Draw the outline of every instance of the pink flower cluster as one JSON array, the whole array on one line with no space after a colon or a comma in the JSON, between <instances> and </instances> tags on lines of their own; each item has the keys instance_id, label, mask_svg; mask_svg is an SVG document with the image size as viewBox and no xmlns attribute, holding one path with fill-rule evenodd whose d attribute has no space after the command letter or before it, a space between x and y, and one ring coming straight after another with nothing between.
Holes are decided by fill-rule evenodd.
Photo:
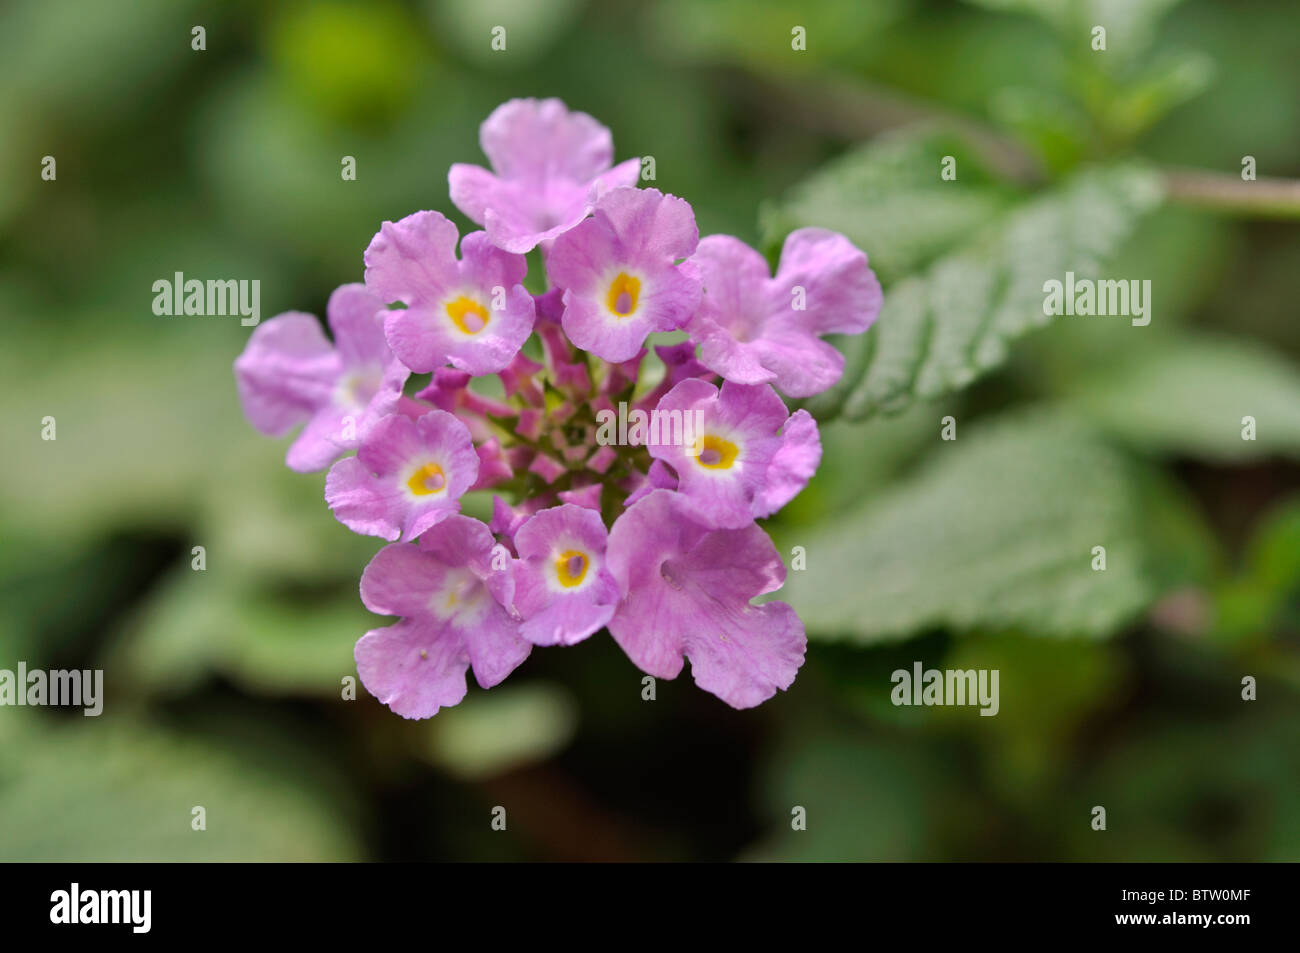
<instances>
[{"instance_id":1,"label":"pink flower cluster","mask_svg":"<svg viewBox=\"0 0 1300 953\"><path fill-rule=\"evenodd\" d=\"M807 227L787 238L774 276L762 255L728 235L699 238L692 206L682 199L638 186L639 160L613 165L612 135L595 120L552 99L507 101L484 122L480 139L492 168L455 164L448 175L453 204L484 229L464 235L438 211L422 211L383 225L365 252L364 283L337 288L326 309L332 343L312 315L288 312L258 326L234 367L244 412L258 430L276 437L305 424L286 454L288 466L303 473L329 467L324 496L335 517L353 531L388 540L361 575L361 599L370 610L400 620L362 635L355 652L359 675L370 692L404 718L425 718L465 697L467 668L485 689L502 681L538 646L572 645L606 628L640 670L673 679L689 658L695 683L737 708L752 707L791 685L806 652L803 625L789 604L754 600L783 586L786 566L756 521L777 512L807 484L822 456L817 426L805 410L790 414L779 393L805 398L834 384L844 359L822 336L865 332L879 313L882 293L865 255L840 234ZM494 492L490 524L460 513L464 493ZM544 267L547 291L534 295L523 285L531 251ZM685 331L685 340L653 347L659 360L646 362L649 335ZM614 429L606 423L629 408L652 426ZM409 382L411 374L431 375L422 387Z\"/></svg>"}]
</instances>

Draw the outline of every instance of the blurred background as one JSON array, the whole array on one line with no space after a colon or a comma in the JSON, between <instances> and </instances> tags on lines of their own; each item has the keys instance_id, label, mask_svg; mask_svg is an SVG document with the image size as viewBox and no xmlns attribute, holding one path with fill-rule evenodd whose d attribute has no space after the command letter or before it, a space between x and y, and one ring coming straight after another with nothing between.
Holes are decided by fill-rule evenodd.
<instances>
[{"instance_id":1,"label":"blurred background","mask_svg":"<svg viewBox=\"0 0 1300 953\"><path fill-rule=\"evenodd\" d=\"M0 860L1300 860L1300 207L1240 180L1245 155L1263 176L1300 177L1300 21L1294 0L953 0L658 0L379 0L367 3L8 0L0 23L0 668L103 668L107 702L99 719L58 709L0 708ZM152 282L173 276L260 279L262 319L291 308L321 314L334 286L362 279L361 253L381 222L429 207L453 216L445 174L452 161L481 162L477 125L504 99L556 95L612 127L617 158L654 155L657 187L692 202L703 234L726 231L773 253L789 229L814 223L842 230L867 251L887 291L885 316L849 354L844 385L809 405L823 419L824 463L810 488L768 526L785 555L802 545L808 565L784 591L808 624L809 656L792 689L753 711L735 712L682 676L643 702L640 675L605 633L567 650L538 650L507 682L423 723L400 720L363 691L343 699L355 638L380 623L360 606L356 582L379 541L350 534L322 504L323 476L288 472L282 442L259 437L241 416L230 367L249 334L236 317L155 317ZM1152 319L1043 317L1041 283L1066 271L1152 281ZM1000 671L1000 709L894 707L890 672L923 666ZM508 808L508 831L489 828L494 805ZM506 26L506 52L489 47L494 25ZM1173 169L1214 172L1211 189ZM342 156L356 157L356 181L340 178ZM207 830L191 830L191 807L205 807ZM1095 24L1107 25L1106 51L1091 48ZM1092 830L1093 806L1107 808L1107 831ZM40 439L45 416L57 418L57 441ZM955 158L956 180L938 177L944 155Z\"/></svg>"}]
</instances>

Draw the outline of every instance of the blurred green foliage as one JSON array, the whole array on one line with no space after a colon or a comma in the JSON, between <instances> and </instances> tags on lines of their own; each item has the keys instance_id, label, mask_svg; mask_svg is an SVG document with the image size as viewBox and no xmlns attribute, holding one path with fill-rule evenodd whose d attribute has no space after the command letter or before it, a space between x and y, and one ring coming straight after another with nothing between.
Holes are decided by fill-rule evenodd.
<instances>
[{"instance_id":1,"label":"blurred green foliage","mask_svg":"<svg viewBox=\"0 0 1300 953\"><path fill-rule=\"evenodd\" d=\"M1295 319L1300 227L1180 208L1164 186L1169 165L1237 175L1247 154L1265 176L1300 177L1300 34L1291 0L903 0L740 3L735 0L386 0L380 3L15 0L0 10L0 313L0 666L104 668L107 704L98 720L58 710L0 709L0 859L1300 860L1300 332ZM886 288L885 314L869 335L847 342L844 383L808 405L823 418L824 461L810 488L769 525L783 553L808 552L783 592L808 622L809 657L792 690L752 712L734 712L680 678L643 702L641 676L605 635L568 650L537 651L507 684L423 724L400 721L361 690L347 700L354 639L378 624L357 599L358 574L375 547L329 518L319 477L288 473L281 443L260 439L242 419L229 367L249 333L232 318L156 318L151 282L173 274L260 279L263 317L292 308L320 313L333 286L361 279L361 252L381 222L427 207L452 215L444 174L452 161L480 162L477 123L507 97L557 95L612 127L618 156L654 155L658 187L691 200L703 234L728 231L775 255L786 232L806 224L842 229L867 251ZM1063 271L1153 281L1153 322L1043 316L1040 282ZM928 667L998 669L1002 710L894 707L889 674L920 660ZM510 810L508 833L488 826L496 804ZM1107 51L1089 47L1094 24L1107 25ZM1107 832L1088 826L1096 804L1108 807ZM1092 545L1107 546L1107 571L1092 570ZM507 26L507 51L490 49L494 25ZM1245 675L1258 678L1258 701L1241 700ZM1257 418L1257 440L1240 439L1244 415ZM57 418L58 440L40 440L45 416ZM56 181L39 176L45 155L58 159ZM940 180L942 157L955 157L957 179ZM343 156L356 158L356 181L339 177ZM957 440L939 438L946 415L957 419ZM206 28L206 50L191 49L193 26ZM205 807L207 830L191 829L193 807Z\"/></svg>"}]
</instances>

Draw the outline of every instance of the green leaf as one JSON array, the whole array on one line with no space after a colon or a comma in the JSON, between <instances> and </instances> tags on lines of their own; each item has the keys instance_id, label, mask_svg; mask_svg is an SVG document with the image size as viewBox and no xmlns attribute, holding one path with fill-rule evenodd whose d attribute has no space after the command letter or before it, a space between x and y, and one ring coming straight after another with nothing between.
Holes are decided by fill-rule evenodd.
<instances>
[{"instance_id":1,"label":"green leaf","mask_svg":"<svg viewBox=\"0 0 1300 953\"><path fill-rule=\"evenodd\" d=\"M1213 60L1203 53L1187 51L1165 53L1154 59L1139 75L1128 82L1116 94L1106 111L1107 124L1112 134L1127 140L1143 132L1176 107L1205 91L1212 81L1215 71Z\"/></svg>"},{"instance_id":2,"label":"green leaf","mask_svg":"<svg viewBox=\"0 0 1300 953\"><path fill-rule=\"evenodd\" d=\"M1011 354L1008 371L1039 394L1068 397L1089 385L1092 379L1138 349L1161 350L1166 339L1176 336L1189 319L1224 282L1228 264L1239 250L1233 226L1216 216L1167 203L1144 218L1114 258L1115 263L1108 270L1113 277L1149 279L1155 299L1150 326L1134 327L1129 320L1079 316L1054 321L1049 333L1027 336Z\"/></svg>"},{"instance_id":3,"label":"green leaf","mask_svg":"<svg viewBox=\"0 0 1300 953\"><path fill-rule=\"evenodd\" d=\"M482 68L488 66L500 69L502 59L509 59L505 69L517 69L542 59L559 43L573 34L574 22L582 13L582 4L575 0L425 0L427 15L442 46ZM501 57L502 50L493 47L494 31L503 25L509 30L502 38L507 43L508 57ZM370 12L368 4L362 15L368 17Z\"/></svg>"},{"instance_id":4,"label":"green leaf","mask_svg":"<svg viewBox=\"0 0 1300 953\"><path fill-rule=\"evenodd\" d=\"M1055 415L1010 418L968 433L958 429L957 438L935 450L915 478L807 538L786 534L781 543L806 547L807 570L791 573L778 597L796 607L811 638L846 639L863 644L908 636L930 628L1019 630L1034 636L1106 636L1150 603L1157 589L1150 579L1139 484L1133 465L1081 424ZM1106 570L1094 571L1092 549L1105 546Z\"/></svg>"},{"instance_id":5,"label":"green leaf","mask_svg":"<svg viewBox=\"0 0 1300 953\"><path fill-rule=\"evenodd\" d=\"M1070 759L1059 756L1082 725L1099 711L1116 705L1126 694L1126 658L1117 644L1088 641L1048 642L1028 636L1001 634L952 641L950 650L937 667L950 670L982 670L999 672L997 716L985 718L972 708L953 706L926 710L929 716L951 728L970 727L974 744L983 750L988 763L984 775L1004 800L1027 807L1037 801L1044 787L1074 767Z\"/></svg>"},{"instance_id":6,"label":"green leaf","mask_svg":"<svg viewBox=\"0 0 1300 953\"><path fill-rule=\"evenodd\" d=\"M1038 87L1006 87L993 96L989 105L991 117L1001 125L1012 131L1035 151L1052 170L1061 171L1074 167L1087 152L1091 128L1088 117L1070 100L1052 91Z\"/></svg>"},{"instance_id":7,"label":"green leaf","mask_svg":"<svg viewBox=\"0 0 1300 953\"><path fill-rule=\"evenodd\" d=\"M1254 530L1247 547L1246 564L1252 575L1273 592L1283 592L1300 586L1300 496L1293 496L1271 508Z\"/></svg>"},{"instance_id":8,"label":"green leaf","mask_svg":"<svg viewBox=\"0 0 1300 953\"><path fill-rule=\"evenodd\" d=\"M460 705L444 711L430 723L428 759L461 779L484 780L527 765L544 761L565 747L573 738L577 725L576 703L570 694L560 686L544 683L497 687L493 692L477 694Z\"/></svg>"},{"instance_id":9,"label":"green leaf","mask_svg":"<svg viewBox=\"0 0 1300 953\"><path fill-rule=\"evenodd\" d=\"M108 709L99 719L77 717L52 729L37 723L37 715L24 716L32 723L6 737L0 748L0 859L11 861L205 861L335 861L356 859L359 849L345 815L311 787L208 742L147 727ZM194 806L205 808L207 830L195 831L191 827Z\"/></svg>"},{"instance_id":10,"label":"green leaf","mask_svg":"<svg viewBox=\"0 0 1300 953\"><path fill-rule=\"evenodd\" d=\"M1082 116L1068 104L1052 113L1048 99L1036 97L1032 90L1027 101L994 108L994 115L1026 138L1058 170L1071 159L1071 147L1085 146L1093 153L1113 154L1173 108L1205 90L1213 74L1213 61L1202 54L1180 51L1151 50L1160 20L1178 0L971 0L987 8L1026 13L1050 24L1058 35L1066 82ZM1102 50L1094 47L1102 29L1106 33Z\"/></svg>"},{"instance_id":11,"label":"green leaf","mask_svg":"<svg viewBox=\"0 0 1300 953\"><path fill-rule=\"evenodd\" d=\"M879 138L832 161L793 189L778 203L765 203L759 216L768 252L776 253L787 233L801 227L818 226L841 232L868 253L873 270L886 286L913 272L963 240L1012 203L1014 192L998 183L983 157L964 138L943 129L916 128ZM948 182L940 177L945 156L954 159L956 179Z\"/></svg>"},{"instance_id":12,"label":"green leaf","mask_svg":"<svg viewBox=\"0 0 1300 953\"><path fill-rule=\"evenodd\" d=\"M1241 572L1221 581L1213 590L1214 614L1213 633L1222 641L1239 644L1257 644L1286 638L1286 633L1300 626L1300 497L1293 496L1272 507L1253 529L1247 544Z\"/></svg>"},{"instance_id":13,"label":"green leaf","mask_svg":"<svg viewBox=\"0 0 1300 953\"><path fill-rule=\"evenodd\" d=\"M115 588L130 585L137 567L116 560L114 540L125 532L152 532L181 542L174 569L144 594L124 624L113 619L116 662L144 689L178 695L215 670L254 692L339 696L342 676L355 674L353 645L363 632L385 622L366 612L357 595L358 575L381 541L355 535L333 519L321 497L322 474L294 474L282 464L286 440L268 440L252 430L239 411L229 362L247 328L171 322L149 332L108 311L102 323L126 326L110 343L76 335L63 347L60 367L47 368L37 356L55 340L40 332L0 354L0 369L14 386L0 396L0 431L23 463L0 472L0 526L4 527L0 566L12 566L12 597L0 600L0 644L45 656L60 639L100 628L99 607L117 608ZM40 422L45 414L57 417L57 441L40 440ZM205 547L206 571L191 570L191 549ZM80 595L74 601L62 597L72 586ZM93 474L94 493L86 493L87 474Z\"/></svg>"},{"instance_id":14,"label":"green leaf","mask_svg":"<svg viewBox=\"0 0 1300 953\"><path fill-rule=\"evenodd\" d=\"M834 466L820 466L808 485L776 517L782 524L809 526L825 520L882 490L896 479L898 472L928 449L939 431L941 416L955 411L946 407L927 407L919 404L904 413L873 424L870 441L864 440L858 424L843 420L826 423L819 428L824 460L834 462Z\"/></svg>"},{"instance_id":15,"label":"green leaf","mask_svg":"<svg viewBox=\"0 0 1300 953\"><path fill-rule=\"evenodd\" d=\"M1243 340L1202 334L1185 333L1164 338L1159 347L1143 347L1115 360L1114 365L1088 379L1071 401L1071 409L1092 419L1100 426L1149 453L1186 455L1230 463L1277 455L1300 458L1300 369L1279 354ZM1255 440L1243 439L1243 417L1255 418Z\"/></svg>"},{"instance_id":16,"label":"green leaf","mask_svg":"<svg viewBox=\"0 0 1300 953\"><path fill-rule=\"evenodd\" d=\"M1010 342L1052 319L1044 313L1044 282L1073 271L1077 279L1098 277L1144 213L1156 205L1160 192L1155 176L1134 166L1089 170L1068 181L1061 189L1028 202L976 233L964 247L939 259L924 272L887 287L882 313L869 333L844 342L846 368L840 383L807 405L822 420L842 414L852 420L901 411L917 399L933 399L966 386L1005 360Z\"/></svg>"},{"instance_id":17,"label":"green leaf","mask_svg":"<svg viewBox=\"0 0 1300 953\"><path fill-rule=\"evenodd\" d=\"M1107 52L1121 53L1127 59L1143 52L1154 38L1156 25L1169 9L1182 0L967 0L978 6L996 10L1028 14L1046 21L1066 39L1074 41L1087 50L1093 26L1104 26L1107 31Z\"/></svg>"},{"instance_id":18,"label":"green leaf","mask_svg":"<svg viewBox=\"0 0 1300 953\"><path fill-rule=\"evenodd\" d=\"M1135 488L1139 496L1143 523L1142 535L1147 553L1148 579L1161 592L1196 590L1213 582L1223 571L1227 561L1222 544L1191 491L1161 467L1139 467Z\"/></svg>"},{"instance_id":19,"label":"green leaf","mask_svg":"<svg viewBox=\"0 0 1300 953\"><path fill-rule=\"evenodd\" d=\"M253 692L340 697L343 676L355 676L354 644L361 635L390 621L368 613L358 600L356 579L364 563L359 561L353 573L332 584L317 575L297 582L281 574L276 580L286 591L255 586L237 572L214 566L203 573L179 568L136 613L109 662L128 674L132 684L170 696L187 692L212 670Z\"/></svg>"},{"instance_id":20,"label":"green leaf","mask_svg":"<svg viewBox=\"0 0 1300 953\"><path fill-rule=\"evenodd\" d=\"M876 0L868 4L855 0L826 0L801 6L796 17L786 0L662 0L648 7L646 21L663 53L678 60L749 63L766 73L804 71L833 64L857 67L888 43L888 29L911 5L910 0ZM804 48L796 49L794 28L803 27Z\"/></svg>"}]
</instances>

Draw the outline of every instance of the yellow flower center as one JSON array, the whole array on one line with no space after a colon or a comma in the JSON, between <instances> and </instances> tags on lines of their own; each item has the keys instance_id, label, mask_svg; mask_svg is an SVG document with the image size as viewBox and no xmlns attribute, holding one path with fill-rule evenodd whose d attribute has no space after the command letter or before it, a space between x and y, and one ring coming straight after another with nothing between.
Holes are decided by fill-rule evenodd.
<instances>
[{"instance_id":1,"label":"yellow flower center","mask_svg":"<svg viewBox=\"0 0 1300 953\"><path fill-rule=\"evenodd\" d=\"M736 444L714 435L705 435L695 441L693 447L697 461L701 466L712 469L729 469L734 463L740 450Z\"/></svg>"},{"instance_id":2,"label":"yellow flower center","mask_svg":"<svg viewBox=\"0 0 1300 953\"><path fill-rule=\"evenodd\" d=\"M444 472L438 464L430 462L417 469L408 480L407 484L412 493L420 496L433 494L445 490L447 483Z\"/></svg>"},{"instance_id":3,"label":"yellow flower center","mask_svg":"<svg viewBox=\"0 0 1300 953\"><path fill-rule=\"evenodd\" d=\"M489 322L489 313L481 304L465 295L461 295L446 304L446 311L451 320L460 331L468 335L473 335L478 333L486 327Z\"/></svg>"},{"instance_id":4,"label":"yellow flower center","mask_svg":"<svg viewBox=\"0 0 1300 953\"><path fill-rule=\"evenodd\" d=\"M637 307L641 284L640 280L621 271L610 285L607 297L607 306L610 312L619 317L623 317L633 313Z\"/></svg>"},{"instance_id":5,"label":"yellow flower center","mask_svg":"<svg viewBox=\"0 0 1300 953\"><path fill-rule=\"evenodd\" d=\"M588 558L583 552L575 550L568 550L558 556L555 562L555 566L557 577L561 585L567 588L571 588L580 584L585 576L588 566Z\"/></svg>"}]
</instances>

